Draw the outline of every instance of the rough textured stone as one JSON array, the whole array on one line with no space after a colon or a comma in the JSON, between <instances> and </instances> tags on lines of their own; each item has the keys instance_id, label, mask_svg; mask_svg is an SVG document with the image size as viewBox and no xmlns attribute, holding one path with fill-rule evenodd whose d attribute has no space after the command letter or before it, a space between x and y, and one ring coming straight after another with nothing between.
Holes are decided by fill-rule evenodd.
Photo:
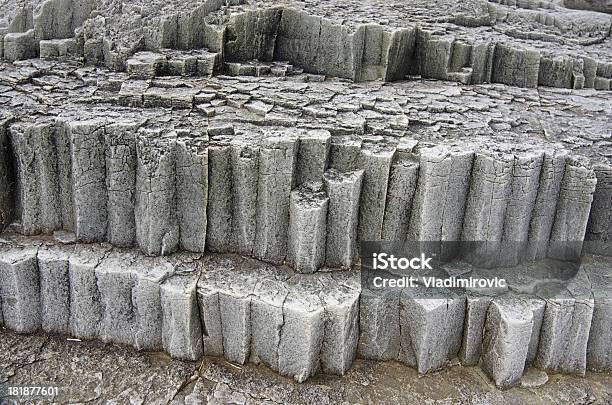
<instances>
[{"instance_id":1,"label":"rough textured stone","mask_svg":"<svg viewBox=\"0 0 612 405\"><path fill-rule=\"evenodd\" d=\"M533 325L533 315L523 302L515 298L505 299L501 298L492 300L488 310L484 333L481 363L484 371L491 377L498 387L510 387L518 382L524 370L528 354Z\"/></svg>"},{"instance_id":2,"label":"rough textured stone","mask_svg":"<svg viewBox=\"0 0 612 405\"><path fill-rule=\"evenodd\" d=\"M196 295L196 285L199 273L192 274L176 275L166 280L161 286L161 305L163 317L162 328L162 341L164 349L173 357L188 360L198 360L202 355L202 333Z\"/></svg>"},{"instance_id":3,"label":"rough textured stone","mask_svg":"<svg viewBox=\"0 0 612 405\"><path fill-rule=\"evenodd\" d=\"M40 304L41 302L40 293L39 276L36 257L38 248L34 247L8 249L2 252L0 259L0 277L2 296L2 309L5 326L19 333L31 333L37 331L41 326L42 317Z\"/></svg>"},{"instance_id":4,"label":"rough textured stone","mask_svg":"<svg viewBox=\"0 0 612 405\"><path fill-rule=\"evenodd\" d=\"M325 193L310 189L307 185L291 192L288 237L288 260L297 271L307 273L315 272L323 265L325 260L326 230L329 200Z\"/></svg>"},{"instance_id":5,"label":"rough textured stone","mask_svg":"<svg viewBox=\"0 0 612 405\"><path fill-rule=\"evenodd\" d=\"M327 222L326 255L325 264L330 267L349 267L354 263L357 251L357 233L359 200L364 172L362 170L346 173L341 173L332 169L325 173L324 179L325 189L329 199Z\"/></svg>"}]
</instances>

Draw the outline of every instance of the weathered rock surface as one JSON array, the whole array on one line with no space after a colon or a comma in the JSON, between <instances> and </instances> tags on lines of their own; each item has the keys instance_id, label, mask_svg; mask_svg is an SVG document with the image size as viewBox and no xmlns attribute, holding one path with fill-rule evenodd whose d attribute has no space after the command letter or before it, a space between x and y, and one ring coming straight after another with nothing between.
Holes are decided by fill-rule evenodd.
<instances>
[{"instance_id":1,"label":"weathered rock surface","mask_svg":"<svg viewBox=\"0 0 612 405\"><path fill-rule=\"evenodd\" d=\"M22 333L44 331L170 353L172 357L196 361L204 355L222 356L233 362L263 364L301 383L319 373L346 374L355 357L403 362L428 375L459 359L464 365L479 365L500 388L517 384L530 364L549 371L582 374L610 369L609 260L612 250L611 28L610 7L594 1L437 1L355 1L180 0L123 3L116 0L5 0L0 9L0 233L0 312L0 324ZM360 243L379 240L425 244L428 253L445 262L436 274L442 277L504 277L510 285L499 289L363 289L359 279ZM540 384L525 377L524 386Z\"/></svg>"},{"instance_id":2,"label":"weathered rock surface","mask_svg":"<svg viewBox=\"0 0 612 405\"><path fill-rule=\"evenodd\" d=\"M359 270L331 271L303 274L293 269L235 255L177 253L163 257L148 257L134 249L122 249L99 244L62 243L4 232L0 246L0 309L5 327L23 333L42 331L132 346L140 350L163 350L175 358L197 361L202 355L221 356L237 364L261 363L300 382L321 373L345 375L356 357L382 361L397 360L427 374L445 367L457 358L465 365L480 365L500 388L515 385L530 364L550 371L583 374L588 370L610 370L610 356L607 343L610 323L606 311L610 286L609 260L602 256L587 256L577 272L554 261L500 269L481 269L465 263L450 263L433 273L438 276L485 277L492 273L507 280L507 289L485 291L414 287L371 289L360 282Z\"/></svg>"}]
</instances>

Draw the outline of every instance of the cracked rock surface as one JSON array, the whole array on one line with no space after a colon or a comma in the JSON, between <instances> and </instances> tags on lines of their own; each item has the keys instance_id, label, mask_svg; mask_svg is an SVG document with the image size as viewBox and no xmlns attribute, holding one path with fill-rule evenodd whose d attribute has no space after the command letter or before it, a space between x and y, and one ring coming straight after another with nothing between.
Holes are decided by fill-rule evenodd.
<instances>
[{"instance_id":1,"label":"cracked rock surface","mask_svg":"<svg viewBox=\"0 0 612 405\"><path fill-rule=\"evenodd\" d=\"M438 373L457 362L480 369L499 388L538 386L547 380L546 371L581 375L612 370L610 300L612 244L612 16L609 1L571 0L365 0L164 0L0 0L0 325L23 334L41 331L170 354L175 360L198 361L207 356L224 357L245 373L265 366L299 383L325 375L347 375L347 386L333 393L308 386L265 393L242 386L219 360L196 369L189 363L148 380L111 389L108 401L212 403L294 402L303 393L308 403L376 401L376 393L350 384L376 385L367 374L378 367L355 359L403 362L421 375ZM360 284L359 245L363 241L429 242L445 263L435 274L442 277L506 277L509 285L496 291L370 290ZM497 398L462 390L454 393L467 402L509 402L528 393L519 390ZM98 371L86 385L95 393L70 400L101 402L107 371ZM610 399L587 382L570 395L585 401ZM38 339L30 342L40 356L48 348Z\"/></svg>"},{"instance_id":2,"label":"cracked rock surface","mask_svg":"<svg viewBox=\"0 0 612 405\"><path fill-rule=\"evenodd\" d=\"M495 390L477 368L452 367L438 373L416 379L416 372L397 363L381 363L359 360L344 377L320 376L301 384L279 376L263 366L248 365L238 366L213 357L206 357L200 362L188 362L171 359L164 354L153 352L140 352L114 345L105 345L99 342L66 342L62 337L40 334L25 336L0 328L0 349L5 355L0 358L0 384L8 383L13 384L38 383L63 387L54 402L84 402L99 403L118 402L178 404L268 404L377 403L390 401L400 404L419 404L426 400L433 404L455 403L460 404L478 403L501 404L512 402L536 403L541 401L562 404L579 403L604 404L612 400L610 374L589 373L586 378L551 374L544 385L538 372L531 372L532 376L524 385L504 391ZM530 388L529 383L538 385L537 389Z\"/></svg>"}]
</instances>

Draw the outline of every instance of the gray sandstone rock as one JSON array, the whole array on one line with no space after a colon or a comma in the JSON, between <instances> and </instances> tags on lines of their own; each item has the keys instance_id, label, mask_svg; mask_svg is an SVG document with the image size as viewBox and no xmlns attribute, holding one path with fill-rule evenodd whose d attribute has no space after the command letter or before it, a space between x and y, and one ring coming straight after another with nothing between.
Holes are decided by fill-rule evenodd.
<instances>
[{"instance_id":1,"label":"gray sandstone rock","mask_svg":"<svg viewBox=\"0 0 612 405\"><path fill-rule=\"evenodd\" d=\"M574 260L580 256L587 225L590 209L596 184L596 178L594 172L576 160L567 161L555 213L555 221L551 233L548 256L562 260Z\"/></svg>"},{"instance_id":2,"label":"gray sandstone rock","mask_svg":"<svg viewBox=\"0 0 612 405\"><path fill-rule=\"evenodd\" d=\"M163 255L171 253L177 249L179 242L179 226L176 209L176 183L175 148L176 136L175 132L166 133L162 130L155 130L141 129L138 134L136 147L138 160L136 178L136 197L135 204L136 236L139 247L146 255Z\"/></svg>"},{"instance_id":3,"label":"gray sandstone rock","mask_svg":"<svg viewBox=\"0 0 612 405\"><path fill-rule=\"evenodd\" d=\"M232 181L231 150L229 145L224 144L220 145L212 145L208 148L209 166L209 184L207 208L207 221L206 244L207 249L213 252L226 252L231 251L232 223Z\"/></svg>"},{"instance_id":4,"label":"gray sandstone rock","mask_svg":"<svg viewBox=\"0 0 612 405\"><path fill-rule=\"evenodd\" d=\"M176 166L176 199L180 237L180 245L181 249L193 252L204 252L206 239L207 223L208 179L208 151L204 142L188 137L177 139Z\"/></svg>"},{"instance_id":5,"label":"gray sandstone rock","mask_svg":"<svg viewBox=\"0 0 612 405\"><path fill-rule=\"evenodd\" d=\"M14 188L14 177L10 163L11 159L9 146L8 119L0 121L0 229L3 229L12 221L14 213L14 196L13 192Z\"/></svg>"},{"instance_id":6,"label":"gray sandstone rock","mask_svg":"<svg viewBox=\"0 0 612 405\"><path fill-rule=\"evenodd\" d=\"M107 197L104 137L104 122L97 120L69 122L69 134L71 142L71 151L74 211L74 228L78 240L82 242L94 242L103 241L106 236L108 219L107 214Z\"/></svg>"},{"instance_id":7,"label":"gray sandstone rock","mask_svg":"<svg viewBox=\"0 0 612 405\"><path fill-rule=\"evenodd\" d=\"M68 247L52 247L47 249L39 249L37 257L40 283L40 293L42 324L42 329L46 332L64 334L70 334L70 316L71 312L70 303L70 292L69 261L72 249Z\"/></svg>"},{"instance_id":8,"label":"gray sandstone rock","mask_svg":"<svg viewBox=\"0 0 612 405\"><path fill-rule=\"evenodd\" d=\"M292 189L295 184L295 171L298 148L297 139L285 134L267 138L263 142L260 151L257 210L257 228L253 255L266 261L280 262L285 259L287 246L287 235L289 223L289 197Z\"/></svg>"},{"instance_id":9,"label":"gray sandstone rock","mask_svg":"<svg viewBox=\"0 0 612 405\"><path fill-rule=\"evenodd\" d=\"M325 190L329 198L329 203L327 219L327 233L325 255L326 253L325 264L330 267L349 267L354 263L358 248L357 239L359 204L364 171L362 170L345 173L332 169L325 173L324 178Z\"/></svg>"},{"instance_id":10,"label":"gray sandstone rock","mask_svg":"<svg viewBox=\"0 0 612 405\"><path fill-rule=\"evenodd\" d=\"M198 271L182 275L178 274L166 280L161 286L162 328L162 341L164 350L173 357L181 359L194 361L202 357L202 332L198 309L196 293L196 286L199 275Z\"/></svg>"},{"instance_id":11,"label":"gray sandstone rock","mask_svg":"<svg viewBox=\"0 0 612 405\"><path fill-rule=\"evenodd\" d=\"M136 176L136 141L137 123L126 122L111 124L105 127L105 145L106 179L108 199L108 222L107 239L113 245L121 247L130 247L134 245L136 238L136 227L134 213L135 206Z\"/></svg>"},{"instance_id":12,"label":"gray sandstone rock","mask_svg":"<svg viewBox=\"0 0 612 405\"><path fill-rule=\"evenodd\" d=\"M481 361L481 367L493 380L498 387L504 388L512 386L518 382L524 370L528 355L530 342L532 335L534 321L532 311L519 299L502 297L492 301L488 310L484 333Z\"/></svg>"},{"instance_id":13,"label":"gray sandstone rock","mask_svg":"<svg viewBox=\"0 0 612 405\"><path fill-rule=\"evenodd\" d=\"M232 187L231 191L232 199L232 247L238 253L248 255L252 255L254 246L256 230L256 220L258 189L259 153L259 148L252 139L243 141L233 138L231 145L232 153L231 157L232 167Z\"/></svg>"},{"instance_id":14,"label":"gray sandstone rock","mask_svg":"<svg viewBox=\"0 0 612 405\"><path fill-rule=\"evenodd\" d=\"M288 261L295 270L302 273L312 273L318 270L325 262L326 233L329 199L325 193L307 185L303 185L291 193L288 238L288 252L287 257Z\"/></svg>"},{"instance_id":15,"label":"gray sandstone rock","mask_svg":"<svg viewBox=\"0 0 612 405\"><path fill-rule=\"evenodd\" d=\"M488 309L492 298L487 296L478 296L468 295L466 298L466 311L463 328L463 338L461 347L459 352L459 356L462 365L469 366L477 365L482 354L481 350L482 346L483 333Z\"/></svg>"},{"instance_id":16,"label":"gray sandstone rock","mask_svg":"<svg viewBox=\"0 0 612 405\"><path fill-rule=\"evenodd\" d=\"M39 275L36 256L38 248L31 246L19 248L13 248L0 252L0 289L2 293L2 307L4 326L19 333L32 333L40 329L42 320Z\"/></svg>"},{"instance_id":17,"label":"gray sandstone rock","mask_svg":"<svg viewBox=\"0 0 612 405\"><path fill-rule=\"evenodd\" d=\"M358 236L360 241L372 241L381 239L388 185L388 181L395 150L386 145L370 144L365 144L362 146L360 167L364 171L361 191L358 230Z\"/></svg>"},{"instance_id":18,"label":"gray sandstone rock","mask_svg":"<svg viewBox=\"0 0 612 405\"><path fill-rule=\"evenodd\" d=\"M460 349L461 345L466 302L464 297L456 296L442 292L418 291L408 288L403 290L400 296L400 347L398 360L416 368L419 373L423 374L440 369L449 361L456 357Z\"/></svg>"},{"instance_id":19,"label":"gray sandstone rock","mask_svg":"<svg viewBox=\"0 0 612 405\"><path fill-rule=\"evenodd\" d=\"M97 338L99 335L104 308L97 282L96 269L100 264L105 256L106 252L98 247L86 245L78 245L69 259L69 266L68 271L69 275L70 297L70 334L76 338L87 339Z\"/></svg>"}]
</instances>

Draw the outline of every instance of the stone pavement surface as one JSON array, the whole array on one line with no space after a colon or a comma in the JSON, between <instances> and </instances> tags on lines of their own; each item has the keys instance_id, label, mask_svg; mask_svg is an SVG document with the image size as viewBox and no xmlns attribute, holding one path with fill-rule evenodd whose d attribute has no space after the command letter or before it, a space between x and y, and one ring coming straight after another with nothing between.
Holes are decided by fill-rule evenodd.
<instances>
[{"instance_id":1,"label":"stone pavement surface","mask_svg":"<svg viewBox=\"0 0 612 405\"><path fill-rule=\"evenodd\" d=\"M612 404L612 375L603 373L587 373L585 378L563 375L549 375L537 370L530 370L523 378L519 386L504 391L496 389L478 368L456 366L419 378L415 370L395 362L375 362L358 360L344 377L321 375L300 384L279 375L263 366L238 366L217 358L207 357L201 362L188 362L170 359L165 353L138 352L130 348L96 342L66 341L64 337L41 334L22 336L2 328L0 336L0 385L51 385L61 387L59 397L33 400L20 397L20 403L35 403L186 404L376 404L384 403L407 404Z\"/></svg>"}]
</instances>

